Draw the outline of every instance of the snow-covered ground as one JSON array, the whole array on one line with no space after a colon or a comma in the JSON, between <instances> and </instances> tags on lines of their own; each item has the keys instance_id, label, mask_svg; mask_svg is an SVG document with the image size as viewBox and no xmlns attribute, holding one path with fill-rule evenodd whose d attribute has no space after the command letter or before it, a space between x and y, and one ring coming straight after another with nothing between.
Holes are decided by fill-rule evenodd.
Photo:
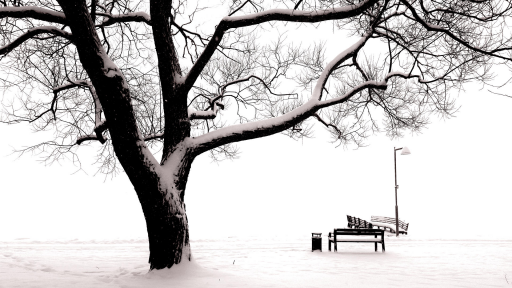
<instances>
[{"instance_id":1,"label":"snow-covered ground","mask_svg":"<svg viewBox=\"0 0 512 288\"><path fill-rule=\"evenodd\" d=\"M410 236L386 237L386 252L374 252L373 243L339 243L338 252L328 252L325 237L323 243L323 251L311 252L311 238L305 235L297 238L248 237L196 240L192 242L194 262L181 264L169 270L148 273L148 249L146 240L84 241L77 240L63 241L36 241L29 239L21 239L0 242L0 287L179 287L435 287L512 287L512 240L434 240L416 239Z\"/></svg>"}]
</instances>

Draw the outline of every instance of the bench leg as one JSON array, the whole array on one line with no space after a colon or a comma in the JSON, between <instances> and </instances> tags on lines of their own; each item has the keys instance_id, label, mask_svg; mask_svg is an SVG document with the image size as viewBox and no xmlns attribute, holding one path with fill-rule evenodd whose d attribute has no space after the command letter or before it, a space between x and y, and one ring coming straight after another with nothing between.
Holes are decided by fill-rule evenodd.
<instances>
[{"instance_id":1,"label":"bench leg","mask_svg":"<svg viewBox=\"0 0 512 288\"><path fill-rule=\"evenodd\" d=\"M331 251L331 242L329 239L328 244L328 250Z\"/></svg>"},{"instance_id":2,"label":"bench leg","mask_svg":"<svg viewBox=\"0 0 512 288\"><path fill-rule=\"evenodd\" d=\"M377 250L377 242L373 243L375 244L375 253ZM377 236L376 234L374 238L377 238Z\"/></svg>"},{"instance_id":3,"label":"bench leg","mask_svg":"<svg viewBox=\"0 0 512 288\"><path fill-rule=\"evenodd\" d=\"M385 245L384 240L381 244L382 248L382 252L385 252Z\"/></svg>"},{"instance_id":4,"label":"bench leg","mask_svg":"<svg viewBox=\"0 0 512 288\"><path fill-rule=\"evenodd\" d=\"M337 242L335 242L334 245L334 251L338 252L337 251Z\"/></svg>"}]
</instances>

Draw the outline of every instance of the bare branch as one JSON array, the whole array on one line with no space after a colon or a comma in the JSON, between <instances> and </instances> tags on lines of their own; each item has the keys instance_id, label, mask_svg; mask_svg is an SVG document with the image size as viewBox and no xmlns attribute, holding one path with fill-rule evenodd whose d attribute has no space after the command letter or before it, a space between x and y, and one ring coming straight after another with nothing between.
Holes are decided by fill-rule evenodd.
<instances>
[{"instance_id":1,"label":"bare branch","mask_svg":"<svg viewBox=\"0 0 512 288\"><path fill-rule=\"evenodd\" d=\"M512 96L510 95L505 94L501 93L493 92L495 91L487 90L491 93L497 95L506 97L511 98L512 98Z\"/></svg>"},{"instance_id":2,"label":"bare branch","mask_svg":"<svg viewBox=\"0 0 512 288\"><path fill-rule=\"evenodd\" d=\"M296 5L294 6L293 10L297 10L299 6L303 0L299 0L301 1L298 1Z\"/></svg>"},{"instance_id":3,"label":"bare branch","mask_svg":"<svg viewBox=\"0 0 512 288\"><path fill-rule=\"evenodd\" d=\"M496 53L504 51L511 51L512 48L508 47L496 48L489 51L486 51L479 48L471 45L467 42L458 37L450 31L440 26L434 24L428 23L423 19L419 16L417 12L411 4L405 0L399 0L406 5L416 21L421 24L429 31L441 32L447 35L454 40L466 47L472 50L480 53L486 55L492 56L506 60L512 60L512 58L503 56ZM478 1L473 1L476 3L481 3Z\"/></svg>"},{"instance_id":4,"label":"bare branch","mask_svg":"<svg viewBox=\"0 0 512 288\"><path fill-rule=\"evenodd\" d=\"M12 42L0 48L0 55L4 55L10 52L24 42L35 37L36 36L42 34L51 34L57 36L63 37L69 40L72 40L72 34L63 30L50 26L43 26L41 27L31 28L25 33L20 36Z\"/></svg>"},{"instance_id":5,"label":"bare branch","mask_svg":"<svg viewBox=\"0 0 512 288\"><path fill-rule=\"evenodd\" d=\"M240 10L248 3L249 3L254 6L254 5L251 0L246 0L245 2L232 12L227 16L231 16Z\"/></svg>"},{"instance_id":6,"label":"bare branch","mask_svg":"<svg viewBox=\"0 0 512 288\"><path fill-rule=\"evenodd\" d=\"M86 141L100 141L100 139L95 135L84 135L86 136L81 136L77 138L76 144L79 145Z\"/></svg>"},{"instance_id":7,"label":"bare branch","mask_svg":"<svg viewBox=\"0 0 512 288\"><path fill-rule=\"evenodd\" d=\"M222 97L222 96L225 92L225 91L228 86L248 81L251 79L255 79L259 80L262 85L273 95L278 96L297 96L297 93L292 93L278 94L274 93L270 87L266 84L264 80L259 77L254 75L251 75L247 77L242 79L238 79L225 84L220 87L219 88L219 96L217 96L217 98ZM212 102L216 101L214 99Z\"/></svg>"}]
</instances>

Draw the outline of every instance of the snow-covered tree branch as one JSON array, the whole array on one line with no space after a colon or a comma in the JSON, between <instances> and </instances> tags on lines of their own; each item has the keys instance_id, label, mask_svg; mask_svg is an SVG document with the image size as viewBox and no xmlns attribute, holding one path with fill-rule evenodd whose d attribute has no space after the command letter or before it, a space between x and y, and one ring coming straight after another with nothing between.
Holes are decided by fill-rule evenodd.
<instances>
[{"instance_id":1,"label":"snow-covered tree branch","mask_svg":"<svg viewBox=\"0 0 512 288\"><path fill-rule=\"evenodd\" d=\"M40 7L34 6L18 6L20 7L12 6L5 6L0 8L0 18L8 17L13 18L30 18L43 21L62 24L66 25L66 17L64 13L55 11L48 9Z\"/></svg>"}]
</instances>

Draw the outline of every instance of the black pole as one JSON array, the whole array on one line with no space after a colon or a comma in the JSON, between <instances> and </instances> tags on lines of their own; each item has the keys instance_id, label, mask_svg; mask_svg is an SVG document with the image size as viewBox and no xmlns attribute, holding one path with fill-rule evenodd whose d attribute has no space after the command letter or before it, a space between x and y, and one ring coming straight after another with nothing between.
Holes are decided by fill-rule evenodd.
<instances>
[{"instance_id":1,"label":"black pole","mask_svg":"<svg viewBox=\"0 0 512 288\"><path fill-rule=\"evenodd\" d=\"M397 178L396 159L396 152L397 150L401 150L403 148L398 148L398 149L394 147L394 161L395 179L395 208L396 226L396 235L398 238L399 234L399 224L397 198L397 191L398 187L397 182Z\"/></svg>"}]
</instances>

